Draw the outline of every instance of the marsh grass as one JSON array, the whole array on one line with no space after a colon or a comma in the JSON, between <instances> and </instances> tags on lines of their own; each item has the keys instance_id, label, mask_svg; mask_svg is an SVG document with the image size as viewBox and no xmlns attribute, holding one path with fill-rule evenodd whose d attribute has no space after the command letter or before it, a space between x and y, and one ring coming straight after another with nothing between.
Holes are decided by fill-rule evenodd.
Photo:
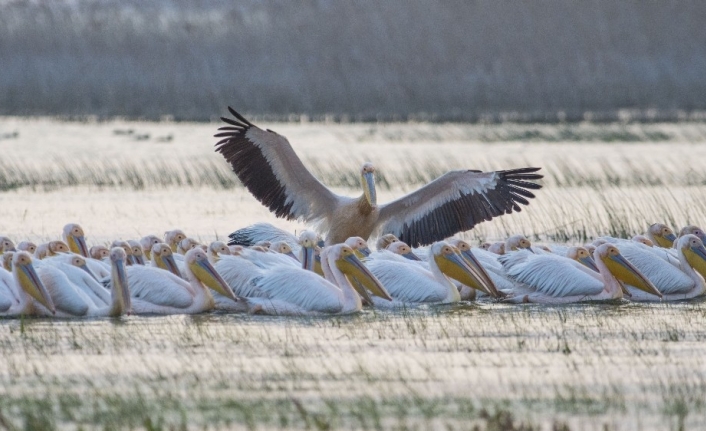
<instances>
[{"instance_id":1,"label":"marsh grass","mask_svg":"<svg viewBox=\"0 0 706 431\"><path fill-rule=\"evenodd\" d=\"M259 316L207 315L188 317L132 317L115 320L52 321L29 319L21 333L18 321L0 321L0 351L5 359L0 366L0 421L7 429L43 429L68 426L89 429L224 429L236 427L251 429L463 429L498 430L691 428L705 419L706 378L703 374L706 334L706 315L702 303L639 305L579 305L567 307L476 305L412 308L398 312L368 311L358 316L326 318L271 318Z\"/></svg>"}]
</instances>

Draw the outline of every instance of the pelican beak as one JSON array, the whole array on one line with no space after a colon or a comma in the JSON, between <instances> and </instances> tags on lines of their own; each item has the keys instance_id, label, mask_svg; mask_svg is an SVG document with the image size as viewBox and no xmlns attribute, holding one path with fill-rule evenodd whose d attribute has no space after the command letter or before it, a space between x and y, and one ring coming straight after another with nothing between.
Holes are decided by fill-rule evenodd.
<instances>
[{"instance_id":1,"label":"pelican beak","mask_svg":"<svg viewBox=\"0 0 706 431\"><path fill-rule=\"evenodd\" d=\"M68 245L71 252L78 254L84 257L88 257L88 249L85 240L85 236L76 236L70 235L72 236L68 236Z\"/></svg>"},{"instance_id":2,"label":"pelican beak","mask_svg":"<svg viewBox=\"0 0 706 431\"><path fill-rule=\"evenodd\" d=\"M603 259L604 262L613 276L625 283L640 289L648 293L653 294L661 298L663 296L656 287L626 259L620 254L615 255L610 255Z\"/></svg>"},{"instance_id":3,"label":"pelican beak","mask_svg":"<svg viewBox=\"0 0 706 431\"><path fill-rule=\"evenodd\" d=\"M177 276L181 278L182 278L182 276L176 263L174 259L173 255L169 255L161 258L165 268L162 269L165 269Z\"/></svg>"},{"instance_id":4,"label":"pelican beak","mask_svg":"<svg viewBox=\"0 0 706 431\"><path fill-rule=\"evenodd\" d=\"M19 282L22 289L35 299L54 314L56 310L52 299L35 270L32 264L28 264L26 265L22 265L18 267Z\"/></svg>"},{"instance_id":5,"label":"pelican beak","mask_svg":"<svg viewBox=\"0 0 706 431\"><path fill-rule=\"evenodd\" d=\"M675 234L671 233L670 234L662 235L664 236L655 235L655 239L657 240L657 245L663 248L672 248L673 244L676 239L676 238Z\"/></svg>"},{"instance_id":6,"label":"pelican beak","mask_svg":"<svg viewBox=\"0 0 706 431\"><path fill-rule=\"evenodd\" d=\"M78 267L88 273L91 277L97 281L99 281L97 277L92 272L88 267L85 263L82 265Z\"/></svg>"},{"instance_id":7,"label":"pelican beak","mask_svg":"<svg viewBox=\"0 0 706 431\"><path fill-rule=\"evenodd\" d=\"M143 249L143 255L147 261L151 260L152 259L151 254L151 250L147 250Z\"/></svg>"},{"instance_id":8,"label":"pelican beak","mask_svg":"<svg viewBox=\"0 0 706 431\"><path fill-rule=\"evenodd\" d=\"M594 260L589 256L587 256L582 258L578 259L579 263L580 263L587 267L596 272L599 272Z\"/></svg>"},{"instance_id":9,"label":"pelican beak","mask_svg":"<svg viewBox=\"0 0 706 431\"><path fill-rule=\"evenodd\" d=\"M492 296L493 295L479 278L477 273L468 265L459 253L452 253L439 256L435 256L435 260L442 273L455 280L465 285L484 292Z\"/></svg>"},{"instance_id":10,"label":"pelican beak","mask_svg":"<svg viewBox=\"0 0 706 431\"><path fill-rule=\"evenodd\" d=\"M357 278L352 278L351 280L354 288L361 296L363 300L363 305L373 305L373 301L367 289L359 282Z\"/></svg>"},{"instance_id":11,"label":"pelican beak","mask_svg":"<svg viewBox=\"0 0 706 431\"><path fill-rule=\"evenodd\" d=\"M366 172L362 177L364 185L364 191L366 198L371 206L376 206L376 192L374 176L374 172Z\"/></svg>"},{"instance_id":12,"label":"pelican beak","mask_svg":"<svg viewBox=\"0 0 706 431\"><path fill-rule=\"evenodd\" d=\"M409 253L401 255L404 257L410 260L417 261L421 261L421 260L414 252L410 251Z\"/></svg>"},{"instance_id":13,"label":"pelican beak","mask_svg":"<svg viewBox=\"0 0 706 431\"><path fill-rule=\"evenodd\" d=\"M121 296L123 308L126 314L130 314L132 312L131 305L131 299L125 268L125 263L122 259L113 260L113 291L117 290Z\"/></svg>"},{"instance_id":14,"label":"pelican beak","mask_svg":"<svg viewBox=\"0 0 706 431\"><path fill-rule=\"evenodd\" d=\"M696 247L690 247L684 250L684 254L688 262L692 267L697 272L703 277L706 278L706 248L702 245Z\"/></svg>"},{"instance_id":15,"label":"pelican beak","mask_svg":"<svg viewBox=\"0 0 706 431\"><path fill-rule=\"evenodd\" d=\"M391 301L393 299L381 283L357 257L353 253L336 261L336 267L346 275L355 279L352 285L357 289L365 290L366 288L374 295ZM359 292L364 298L365 294Z\"/></svg>"},{"instance_id":16,"label":"pelican beak","mask_svg":"<svg viewBox=\"0 0 706 431\"><path fill-rule=\"evenodd\" d=\"M133 255L133 259L136 264L141 265L145 265L144 255Z\"/></svg>"},{"instance_id":17,"label":"pelican beak","mask_svg":"<svg viewBox=\"0 0 706 431\"><path fill-rule=\"evenodd\" d=\"M302 247L302 265L303 269L308 270L313 272L315 264L314 251L315 251L313 247ZM319 266L320 268L320 259L318 259Z\"/></svg>"},{"instance_id":18,"label":"pelican beak","mask_svg":"<svg viewBox=\"0 0 706 431\"><path fill-rule=\"evenodd\" d=\"M229 298L234 301L238 301L238 299L228 284L223 279L220 275L207 259L198 260L190 265L190 268L198 280L207 286L220 294Z\"/></svg>"},{"instance_id":19,"label":"pelican beak","mask_svg":"<svg viewBox=\"0 0 706 431\"><path fill-rule=\"evenodd\" d=\"M323 277L325 276L325 275L322 268L321 259L320 255L314 254L314 264L313 268L314 272Z\"/></svg>"},{"instance_id":20,"label":"pelican beak","mask_svg":"<svg viewBox=\"0 0 706 431\"><path fill-rule=\"evenodd\" d=\"M484 268L470 250L466 250L460 253L464 259L466 264L471 267L474 271L485 284L487 290L483 290L494 298L498 298L502 296L487 273Z\"/></svg>"},{"instance_id":21,"label":"pelican beak","mask_svg":"<svg viewBox=\"0 0 706 431\"><path fill-rule=\"evenodd\" d=\"M366 246L366 247L361 248L358 250L357 251L362 254L364 258L366 258L370 256L371 252L370 248Z\"/></svg>"},{"instance_id":22,"label":"pelican beak","mask_svg":"<svg viewBox=\"0 0 706 431\"><path fill-rule=\"evenodd\" d=\"M284 255L286 255L290 257L296 261L299 262L299 260L294 254L292 251L289 252Z\"/></svg>"}]
</instances>

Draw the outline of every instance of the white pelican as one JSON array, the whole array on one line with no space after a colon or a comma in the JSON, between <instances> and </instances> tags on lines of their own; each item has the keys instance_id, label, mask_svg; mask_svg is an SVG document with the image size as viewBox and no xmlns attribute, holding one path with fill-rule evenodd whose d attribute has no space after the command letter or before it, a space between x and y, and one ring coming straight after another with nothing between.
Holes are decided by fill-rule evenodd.
<instances>
[{"instance_id":1,"label":"white pelican","mask_svg":"<svg viewBox=\"0 0 706 431\"><path fill-rule=\"evenodd\" d=\"M494 298L499 298L503 296L498 290L490 276L476 256L472 252L471 247L468 243L460 239L452 238L448 242L459 250L460 254L465 258L467 264L475 271L476 277L471 281L479 281L474 285L470 285L473 289L484 293Z\"/></svg>"},{"instance_id":2,"label":"white pelican","mask_svg":"<svg viewBox=\"0 0 706 431\"><path fill-rule=\"evenodd\" d=\"M89 255L88 248L86 244L84 232L82 228L77 224L73 223L69 223L63 227L63 240L68 246L71 252L78 254L84 257L88 257Z\"/></svg>"},{"instance_id":3,"label":"white pelican","mask_svg":"<svg viewBox=\"0 0 706 431\"><path fill-rule=\"evenodd\" d=\"M157 236L153 235L148 235L142 238L141 238L139 242L142 247L144 256L147 261L151 260L151 251L153 245L163 243Z\"/></svg>"},{"instance_id":4,"label":"white pelican","mask_svg":"<svg viewBox=\"0 0 706 431\"><path fill-rule=\"evenodd\" d=\"M706 273L706 250L702 241L696 235L688 234L680 237L677 241L676 249L681 271L677 270L669 265L665 266L671 271L667 272L663 270L652 271L654 279L650 279L663 295L661 299L667 301L684 300L703 296L706 292L706 288L703 277ZM647 302L659 301L660 298L645 293L628 284L627 287L631 295L630 300L635 301Z\"/></svg>"},{"instance_id":5,"label":"white pelican","mask_svg":"<svg viewBox=\"0 0 706 431\"><path fill-rule=\"evenodd\" d=\"M143 250L139 242L135 240L128 240L127 242L131 249L131 253L135 264L144 265L146 263L144 255Z\"/></svg>"},{"instance_id":6,"label":"white pelican","mask_svg":"<svg viewBox=\"0 0 706 431\"><path fill-rule=\"evenodd\" d=\"M347 240L344 243L353 249L356 254L358 258L362 259L370 255L371 251L366 241L360 237L356 236L345 239Z\"/></svg>"},{"instance_id":7,"label":"white pelican","mask_svg":"<svg viewBox=\"0 0 706 431\"><path fill-rule=\"evenodd\" d=\"M110 296L108 291L98 282L98 278L90 268L87 262L88 259L76 254L59 254L55 256L46 258L37 263L37 271L44 280L45 275L44 272L48 266L62 271L71 284L82 290L97 305L107 305L110 301ZM110 264L107 271L101 271L101 276L106 276L110 275ZM99 262L100 266L105 263ZM51 278L51 275L46 276Z\"/></svg>"},{"instance_id":8,"label":"white pelican","mask_svg":"<svg viewBox=\"0 0 706 431\"><path fill-rule=\"evenodd\" d=\"M17 246L17 250L20 251L26 251L30 254L32 255L35 253L37 246L36 244L30 241L21 241Z\"/></svg>"},{"instance_id":9,"label":"white pelican","mask_svg":"<svg viewBox=\"0 0 706 431\"><path fill-rule=\"evenodd\" d=\"M91 258L98 260L102 260L105 258L109 257L110 253L110 251L107 247L100 245L95 245L97 246L92 246L89 250L89 254Z\"/></svg>"},{"instance_id":10,"label":"white pelican","mask_svg":"<svg viewBox=\"0 0 706 431\"><path fill-rule=\"evenodd\" d=\"M645 236L649 239L656 245L663 248L672 248L673 244L676 239L676 237L672 229L665 225L661 223L655 223L650 226L645 234Z\"/></svg>"},{"instance_id":11,"label":"white pelican","mask_svg":"<svg viewBox=\"0 0 706 431\"><path fill-rule=\"evenodd\" d=\"M118 247L123 248L127 256L126 265L129 266L136 264L136 262L132 254L133 250L129 243L126 241L120 240L116 240L111 243L111 248Z\"/></svg>"},{"instance_id":12,"label":"white pelican","mask_svg":"<svg viewBox=\"0 0 706 431\"><path fill-rule=\"evenodd\" d=\"M654 247L654 243L648 238L644 235L635 235L630 239L635 242L641 243L648 247Z\"/></svg>"},{"instance_id":13,"label":"white pelican","mask_svg":"<svg viewBox=\"0 0 706 431\"><path fill-rule=\"evenodd\" d=\"M282 241L278 241L270 244L269 250L284 255L288 256L296 262L297 264L300 263L299 259L295 255L292 248L286 242Z\"/></svg>"},{"instance_id":14,"label":"white pelican","mask_svg":"<svg viewBox=\"0 0 706 431\"><path fill-rule=\"evenodd\" d=\"M596 241L604 240L617 245L623 255L663 293L669 293L685 291L692 287L693 282L689 276L682 271L679 259L674 250L661 247L649 247L639 242L628 240L608 237L606 238L600 238Z\"/></svg>"},{"instance_id":15,"label":"white pelican","mask_svg":"<svg viewBox=\"0 0 706 431\"><path fill-rule=\"evenodd\" d=\"M374 181L375 167L370 163L365 163L360 172L364 194L357 199L337 195L320 183L304 166L285 137L269 130L262 130L228 107L235 119L221 117L229 125L219 128L223 131L214 136L224 138L216 144L216 151L220 152L249 191L278 217L297 219L316 224L321 233L326 233L326 245L343 243L348 237L359 236L366 240L373 234L393 233L401 240L412 246L427 245L473 227L478 223L521 209L520 204L527 205L534 196L529 190L542 188L532 181L543 178L535 173L541 168L526 168L492 172L468 170L451 171L416 191L385 205L378 206Z\"/></svg>"},{"instance_id":16,"label":"white pelican","mask_svg":"<svg viewBox=\"0 0 706 431\"><path fill-rule=\"evenodd\" d=\"M571 246L567 251L565 256L570 259L571 259L580 263L586 267L596 272L600 272L595 262L587 248L578 246Z\"/></svg>"},{"instance_id":17,"label":"white pelican","mask_svg":"<svg viewBox=\"0 0 706 431\"><path fill-rule=\"evenodd\" d=\"M188 251L200 245L195 239L187 237L177 243L177 253L181 255L185 255Z\"/></svg>"},{"instance_id":18,"label":"white pelican","mask_svg":"<svg viewBox=\"0 0 706 431\"><path fill-rule=\"evenodd\" d=\"M256 224L239 229L229 235L230 240L228 245L235 245L250 246L267 241L271 242L284 241L293 249L297 248L298 241L297 237L287 232L268 223L256 223Z\"/></svg>"},{"instance_id":19,"label":"white pelican","mask_svg":"<svg viewBox=\"0 0 706 431\"><path fill-rule=\"evenodd\" d=\"M489 245L487 250L492 253L498 255L504 255L506 251L505 248L505 242L495 242Z\"/></svg>"},{"instance_id":20,"label":"white pelican","mask_svg":"<svg viewBox=\"0 0 706 431\"><path fill-rule=\"evenodd\" d=\"M396 241L389 244L384 250L386 250L401 256L409 260L422 262L422 259L414 253L412 249L405 243L401 241Z\"/></svg>"},{"instance_id":21,"label":"white pelican","mask_svg":"<svg viewBox=\"0 0 706 431\"><path fill-rule=\"evenodd\" d=\"M37 247L34 254L35 258L42 259L46 257L54 256L60 253L69 253L70 250L67 244L62 241L49 241L51 242L41 244Z\"/></svg>"},{"instance_id":22,"label":"white pelican","mask_svg":"<svg viewBox=\"0 0 706 431\"><path fill-rule=\"evenodd\" d=\"M208 252L209 260L213 265L219 260L221 256L232 255L231 251L225 243L221 241L214 241L209 244L208 248Z\"/></svg>"},{"instance_id":23,"label":"white pelican","mask_svg":"<svg viewBox=\"0 0 706 431\"><path fill-rule=\"evenodd\" d=\"M376 249L379 250L383 250L387 249L390 244L401 241L393 234L384 234L379 237L376 243Z\"/></svg>"},{"instance_id":24,"label":"white pelican","mask_svg":"<svg viewBox=\"0 0 706 431\"><path fill-rule=\"evenodd\" d=\"M173 253L177 253L178 243L182 240L186 238L186 234L180 229L177 229L165 232L164 242L168 244L172 250Z\"/></svg>"},{"instance_id":25,"label":"white pelican","mask_svg":"<svg viewBox=\"0 0 706 431\"><path fill-rule=\"evenodd\" d=\"M193 314L211 310L216 306L209 288L234 302L241 304L243 312L246 306L236 297L231 289L208 260L206 252L199 248L194 248L185 254L185 275L188 282L168 272L153 267L136 265L127 268L127 277L131 292L133 313L142 314Z\"/></svg>"},{"instance_id":26,"label":"white pelican","mask_svg":"<svg viewBox=\"0 0 706 431\"><path fill-rule=\"evenodd\" d=\"M116 247L111 250L109 258L111 262L110 294L90 276L78 277L82 271L70 265L53 267L44 260L42 267L38 269L39 276L51 296L56 309L55 316L60 317L115 317L130 312L131 303L129 289L126 281L124 268L126 254L122 248ZM72 259L84 259L75 254Z\"/></svg>"},{"instance_id":27,"label":"white pelican","mask_svg":"<svg viewBox=\"0 0 706 431\"><path fill-rule=\"evenodd\" d=\"M679 233L679 237L686 235L691 234L696 236L703 241L706 241L706 235L703 230L699 227L694 225L689 225L681 229ZM18 244L18 248L19 250L19 246Z\"/></svg>"},{"instance_id":28,"label":"white pelican","mask_svg":"<svg viewBox=\"0 0 706 431\"><path fill-rule=\"evenodd\" d=\"M660 296L660 292L622 255L614 245L606 243L597 247L594 253L594 259L599 272L594 271L573 260L551 254L533 254L528 251L520 251L504 257L500 259L506 267L508 274L521 284L512 289L514 294L505 301L519 303L534 303L561 304L588 301L599 301L619 299L623 297L622 286L618 280L638 287L654 295Z\"/></svg>"},{"instance_id":29,"label":"white pelican","mask_svg":"<svg viewBox=\"0 0 706 431\"><path fill-rule=\"evenodd\" d=\"M529 251L535 253L531 246L531 242L523 235L519 234L518 235L514 235L505 240L505 244L503 250L503 254L508 253L514 251L525 249Z\"/></svg>"},{"instance_id":30,"label":"white pelican","mask_svg":"<svg viewBox=\"0 0 706 431\"><path fill-rule=\"evenodd\" d=\"M451 278L469 286L481 284L475 272L466 262L457 249L444 241L438 241L431 246L427 259L428 269L416 262L409 260L390 252L380 252L372 255L366 264L374 275L378 278L388 291L394 300L389 305L373 298L375 306L386 305L397 306L408 304L457 302L461 299L458 289L450 280Z\"/></svg>"},{"instance_id":31,"label":"white pelican","mask_svg":"<svg viewBox=\"0 0 706 431\"><path fill-rule=\"evenodd\" d=\"M29 253L23 251L19 251L14 253L12 261L12 273L14 281L14 296L18 299L6 311L0 312L0 316L37 315L42 314L43 309L52 314L55 312L55 307L51 296L43 284L36 272L32 264L32 259ZM7 275L3 278L7 279Z\"/></svg>"},{"instance_id":32,"label":"white pelican","mask_svg":"<svg viewBox=\"0 0 706 431\"><path fill-rule=\"evenodd\" d=\"M152 257L151 262L151 266L157 268L165 270L182 279L183 277L182 273L174 258L173 253L169 245L162 243L152 245L151 255Z\"/></svg>"},{"instance_id":33,"label":"white pelican","mask_svg":"<svg viewBox=\"0 0 706 431\"><path fill-rule=\"evenodd\" d=\"M2 254L2 267L8 271L8 272L12 272L12 259L14 255L15 252L9 251Z\"/></svg>"},{"instance_id":34,"label":"white pelican","mask_svg":"<svg viewBox=\"0 0 706 431\"><path fill-rule=\"evenodd\" d=\"M0 254L9 251L15 251L17 250L13 241L9 238L5 236L0 236Z\"/></svg>"},{"instance_id":35,"label":"white pelican","mask_svg":"<svg viewBox=\"0 0 706 431\"><path fill-rule=\"evenodd\" d=\"M324 249L322 253L322 265L327 278L323 278L310 271L289 267L278 267L273 270L265 271L263 275L252 280L254 288L259 292L258 296L245 298L251 312L259 312L267 314L286 315L350 314L362 310L361 295L367 296L365 289L356 290L355 286L361 285L375 294L390 297L386 294L385 289L356 256L351 248L343 244L338 244ZM358 283L350 283L353 278Z\"/></svg>"}]
</instances>

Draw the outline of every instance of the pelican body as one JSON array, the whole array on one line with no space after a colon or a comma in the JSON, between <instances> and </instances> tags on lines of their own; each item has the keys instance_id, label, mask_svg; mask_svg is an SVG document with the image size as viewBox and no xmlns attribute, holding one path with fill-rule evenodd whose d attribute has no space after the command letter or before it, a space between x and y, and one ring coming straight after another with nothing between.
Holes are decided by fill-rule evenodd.
<instances>
[{"instance_id":1,"label":"pelican body","mask_svg":"<svg viewBox=\"0 0 706 431\"><path fill-rule=\"evenodd\" d=\"M375 185L375 167L370 163L365 163L359 172L364 194L357 198L339 196L320 183L305 167L292 148L286 138L270 130L262 130L228 107L235 119L221 117L226 124L215 136L222 138L215 147L231 165L235 173L252 194L277 216L291 220L297 219L316 224L321 233L326 235L326 245L344 243L349 237L360 237L366 241L373 234L392 234L412 246L427 245L471 228L477 224L501 215L521 210L520 204L527 205L534 196L529 190L542 188L533 181L543 178L536 173L540 168L527 168L490 172L467 170L450 171L418 190L388 204L378 206Z\"/></svg>"}]
</instances>

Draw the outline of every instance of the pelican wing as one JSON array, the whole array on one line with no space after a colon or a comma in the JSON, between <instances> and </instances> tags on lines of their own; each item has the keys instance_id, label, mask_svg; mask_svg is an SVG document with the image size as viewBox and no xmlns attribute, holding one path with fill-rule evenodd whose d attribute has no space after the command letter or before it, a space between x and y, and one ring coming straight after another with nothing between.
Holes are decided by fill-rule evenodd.
<instances>
[{"instance_id":1,"label":"pelican wing","mask_svg":"<svg viewBox=\"0 0 706 431\"><path fill-rule=\"evenodd\" d=\"M443 301L446 297L444 287L434 277L431 272L411 261L407 262L390 260L384 257L365 262L369 269L378 279L396 301L404 303L431 303Z\"/></svg>"},{"instance_id":2,"label":"pelican wing","mask_svg":"<svg viewBox=\"0 0 706 431\"><path fill-rule=\"evenodd\" d=\"M127 268L128 285L132 297L158 306L180 308L188 308L193 302L193 296L189 290L190 286L187 282L167 271L157 268L138 265L134 265Z\"/></svg>"},{"instance_id":3,"label":"pelican wing","mask_svg":"<svg viewBox=\"0 0 706 431\"><path fill-rule=\"evenodd\" d=\"M228 245L234 245L251 246L263 241L268 241L272 243L280 241L284 241L297 253L300 246L299 246L297 237L288 232L276 227L269 223L257 223L252 225L239 229L229 235L230 240Z\"/></svg>"},{"instance_id":4,"label":"pelican wing","mask_svg":"<svg viewBox=\"0 0 706 431\"><path fill-rule=\"evenodd\" d=\"M426 245L472 228L478 223L515 211L521 211L519 204L529 205L527 198L535 198L528 189L538 189L542 186L531 181L543 178L536 172L541 168L524 168L512 170L489 172L469 170L450 171L423 187L380 208L380 233L391 233L412 246Z\"/></svg>"},{"instance_id":5,"label":"pelican wing","mask_svg":"<svg viewBox=\"0 0 706 431\"><path fill-rule=\"evenodd\" d=\"M524 263L518 263L510 267L506 267L508 275L517 281L526 284L540 293L554 297L577 296L589 296L598 294L604 289L604 284L599 274L592 274L586 270L578 263L570 259L550 254L540 255L532 255L527 252L514 252L516 253L526 253L526 259ZM510 256L504 255L499 258L502 263Z\"/></svg>"},{"instance_id":6,"label":"pelican wing","mask_svg":"<svg viewBox=\"0 0 706 431\"><path fill-rule=\"evenodd\" d=\"M248 121L229 106L228 110L236 119L221 117L228 125L218 129L223 131L214 136L224 138L216 144L216 151L221 153L244 185L258 200L277 216L290 220L298 219L314 223L326 217L337 206L340 197L333 193L313 176L305 167L286 138L270 130L262 130Z\"/></svg>"}]
</instances>

